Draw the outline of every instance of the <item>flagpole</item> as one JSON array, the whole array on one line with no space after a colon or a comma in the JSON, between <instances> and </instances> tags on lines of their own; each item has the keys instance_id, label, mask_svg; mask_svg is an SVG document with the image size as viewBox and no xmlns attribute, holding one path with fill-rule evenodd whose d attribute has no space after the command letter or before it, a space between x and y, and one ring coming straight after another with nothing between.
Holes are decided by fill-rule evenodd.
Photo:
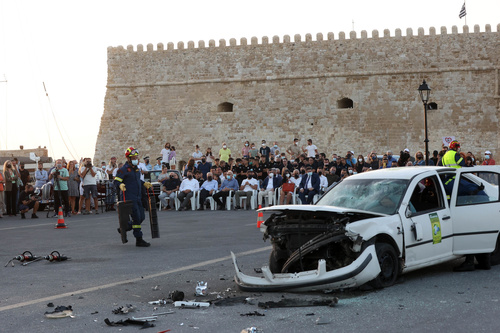
<instances>
[{"instance_id":1,"label":"flagpole","mask_svg":"<svg viewBox=\"0 0 500 333\"><path fill-rule=\"evenodd\" d=\"M465 25L467 25L467 19L465 14ZM464 0L464 5L466 8L465 4L466 6L466 1Z\"/></svg>"}]
</instances>

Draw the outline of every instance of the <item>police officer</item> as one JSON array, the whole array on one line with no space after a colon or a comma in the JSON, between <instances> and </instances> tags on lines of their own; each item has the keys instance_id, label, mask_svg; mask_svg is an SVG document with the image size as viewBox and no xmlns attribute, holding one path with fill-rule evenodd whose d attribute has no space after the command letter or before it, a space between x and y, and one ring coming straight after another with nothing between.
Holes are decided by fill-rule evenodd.
<instances>
[{"instance_id":1,"label":"police officer","mask_svg":"<svg viewBox=\"0 0 500 333\"><path fill-rule=\"evenodd\" d=\"M136 247L149 247L150 243L144 241L142 237L141 224L144 221L145 217L144 209L142 203L142 186L148 189L152 186L151 183L141 181L141 173L138 167L138 150L130 146L125 152L126 162L118 171L114 180L115 184L122 192L121 196L125 195L125 200L129 200L133 202L132 216L132 220L129 224L129 230L133 230L133 234L136 239Z\"/></svg>"},{"instance_id":2,"label":"police officer","mask_svg":"<svg viewBox=\"0 0 500 333\"><path fill-rule=\"evenodd\" d=\"M454 271L460 272L467 271L473 271L475 268L488 270L491 268L490 258L490 254L477 254L473 255L466 255L465 260L462 264L454 268ZM465 160L458 152L460 148L460 142L453 140L455 141L450 142L448 150L443 157L438 163L438 166L444 166L458 169L465 166ZM459 195L466 195L480 191L484 189L484 185L478 186L468 182L461 182L459 188ZM446 181L444 185L447 195L450 196L454 185L455 175ZM475 265L474 261L474 256L477 260L479 265Z\"/></svg>"}]
</instances>

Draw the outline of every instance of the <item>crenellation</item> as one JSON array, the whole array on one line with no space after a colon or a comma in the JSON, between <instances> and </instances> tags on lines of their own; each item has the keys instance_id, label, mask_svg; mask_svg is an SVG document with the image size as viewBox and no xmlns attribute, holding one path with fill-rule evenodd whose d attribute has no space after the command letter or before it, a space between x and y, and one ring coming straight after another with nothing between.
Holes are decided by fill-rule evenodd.
<instances>
[{"instance_id":1,"label":"crenellation","mask_svg":"<svg viewBox=\"0 0 500 333\"><path fill-rule=\"evenodd\" d=\"M474 27L474 33L480 33L480 26L477 24L475 24Z\"/></svg>"},{"instance_id":2,"label":"crenellation","mask_svg":"<svg viewBox=\"0 0 500 333\"><path fill-rule=\"evenodd\" d=\"M351 149L361 152L376 141L378 150L391 149L398 151L407 147L413 152L422 148L422 108L416 89L424 78L432 88L431 100L439 105L439 110L428 113L431 149L438 149L442 136L453 135L464 142L463 146L476 153L486 148L500 154L500 140L489 140L484 138L497 138L500 131L499 91L500 79L500 23L495 33L489 24L480 32L475 24L470 34L467 26L459 35L457 27L440 27L441 34L436 35L436 28L430 27L427 35L420 27L415 36L410 28L404 37L400 28L395 30L393 39L389 30L374 30L368 39L368 31L350 32L348 42L343 31L336 36L332 33L322 34L305 34L303 41L300 35L289 36L262 37L262 43L255 37L248 42L246 38L215 41L207 41L211 49L205 49L205 41L199 40L196 47L203 52L197 52L193 41L186 41L187 48L183 52L183 43L147 44L145 48L140 44L107 48L108 77L103 116L96 146L96 157L100 160L123 151L123 147L130 144L122 137L127 123L134 122L138 128L148 128L148 139L143 139L138 131L131 133L131 139L144 154L158 154L163 140L175 141L179 159L187 159L194 143L216 147L224 140L237 152L244 139L278 141L285 146L296 137L303 138L312 137L319 149L328 153ZM336 109L340 95L352 99L355 107L351 110ZM219 114L216 106L224 102L234 103L234 112ZM333 121L339 130L333 134L327 120ZM187 123L187 119L203 119L207 121ZM395 119L400 119L408 126L402 126ZM470 128L480 128L481 131L471 132ZM186 130L197 135L185 136ZM128 122L116 121L117 117Z\"/></svg>"},{"instance_id":3,"label":"crenellation","mask_svg":"<svg viewBox=\"0 0 500 333\"><path fill-rule=\"evenodd\" d=\"M413 29L411 28L407 28L406 31L406 36L408 37L412 37L413 35Z\"/></svg>"},{"instance_id":4,"label":"crenellation","mask_svg":"<svg viewBox=\"0 0 500 333\"><path fill-rule=\"evenodd\" d=\"M468 34L469 32L469 27L468 25L464 25L463 28L463 34Z\"/></svg>"},{"instance_id":5,"label":"crenellation","mask_svg":"<svg viewBox=\"0 0 500 333\"><path fill-rule=\"evenodd\" d=\"M177 49L179 50L183 50L184 48L184 43L183 41L179 41L177 44Z\"/></svg>"}]
</instances>

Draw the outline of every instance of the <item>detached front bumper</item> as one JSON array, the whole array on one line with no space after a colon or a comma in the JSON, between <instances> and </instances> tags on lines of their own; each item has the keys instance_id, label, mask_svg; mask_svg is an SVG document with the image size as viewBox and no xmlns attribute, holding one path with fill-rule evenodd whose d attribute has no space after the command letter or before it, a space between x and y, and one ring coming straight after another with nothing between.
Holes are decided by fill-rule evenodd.
<instances>
[{"instance_id":1,"label":"detached front bumper","mask_svg":"<svg viewBox=\"0 0 500 333\"><path fill-rule=\"evenodd\" d=\"M326 263L323 259L318 261L318 269L296 273L285 273L273 274L266 265L262 269L263 277L248 276L242 273L238 266L236 257L232 251L231 254L236 272L235 280L237 284L242 291L265 291L274 292L288 290L300 291L328 289L338 289L359 286L376 278L380 272L380 267L374 245L369 245L356 260L349 265L332 271L326 271Z\"/></svg>"}]
</instances>

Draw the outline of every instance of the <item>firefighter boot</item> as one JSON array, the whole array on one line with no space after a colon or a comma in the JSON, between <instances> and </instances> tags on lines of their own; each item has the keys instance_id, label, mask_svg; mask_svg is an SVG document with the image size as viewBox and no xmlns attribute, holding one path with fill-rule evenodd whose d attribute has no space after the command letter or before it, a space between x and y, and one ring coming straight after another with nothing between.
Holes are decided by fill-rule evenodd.
<instances>
[{"instance_id":1,"label":"firefighter boot","mask_svg":"<svg viewBox=\"0 0 500 333\"><path fill-rule=\"evenodd\" d=\"M138 237L137 239L136 237L136 246L139 247L149 247L151 244L143 240L142 237Z\"/></svg>"},{"instance_id":2,"label":"firefighter boot","mask_svg":"<svg viewBox=\"0 0 500 333\"><path fill-rule=\"evenodd\" d=\"M458 272L473 271L475 270L474 259L474 255L466 255L465 257L465 261L460 265L456 267L453 268L453 271Z\"/></svg>"}]
</instances>

